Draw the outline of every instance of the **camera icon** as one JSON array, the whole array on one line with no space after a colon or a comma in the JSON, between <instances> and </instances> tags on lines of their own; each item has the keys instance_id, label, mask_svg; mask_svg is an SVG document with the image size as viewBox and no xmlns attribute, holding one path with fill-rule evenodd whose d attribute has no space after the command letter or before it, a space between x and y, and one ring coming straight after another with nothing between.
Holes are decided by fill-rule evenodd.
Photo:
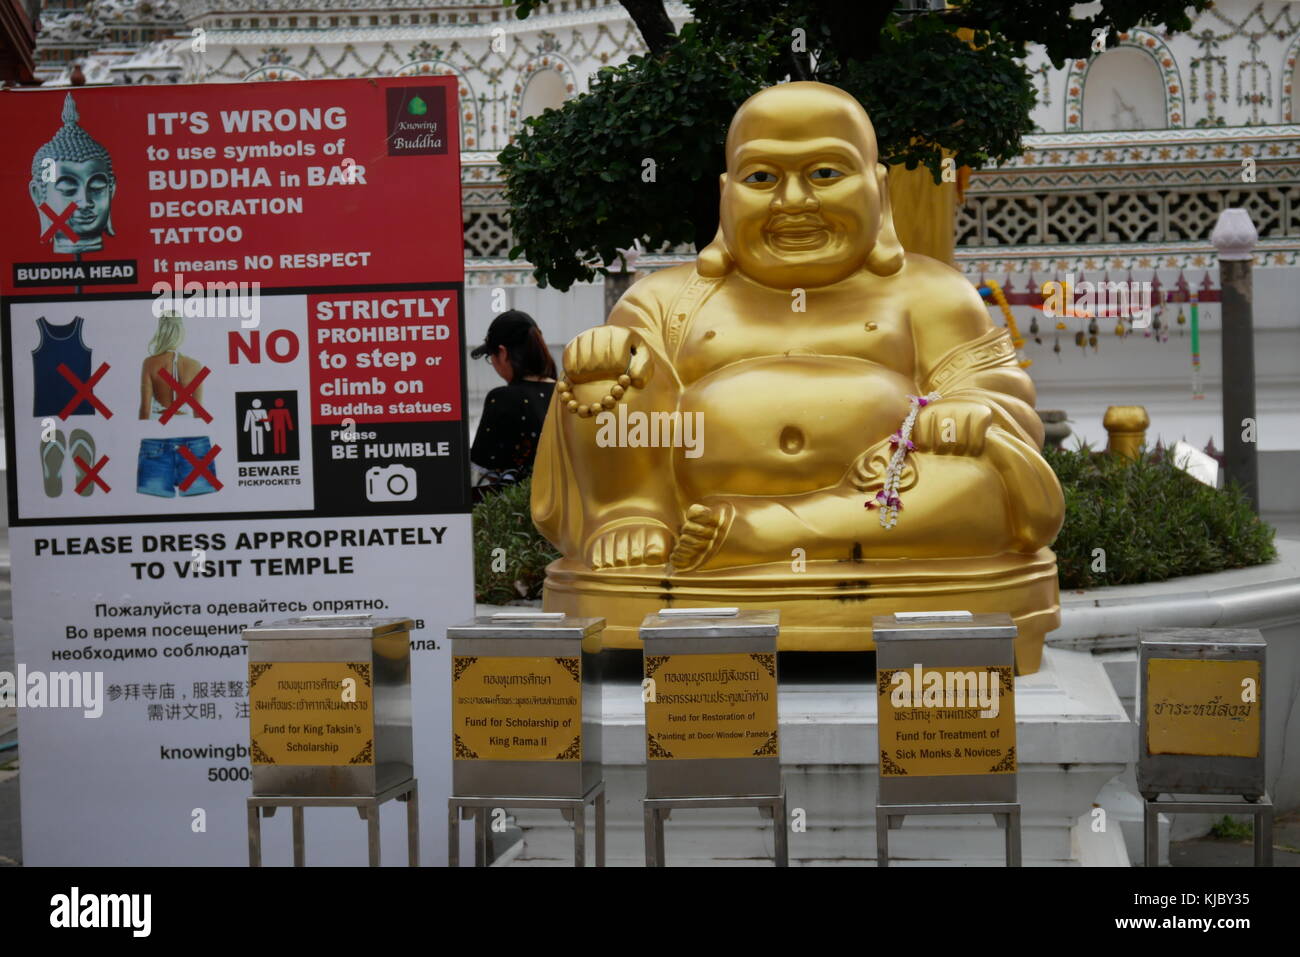
<instances>
[{"instance_id":1,"label":"camera icon","mask_svg":"<svg viewBox=\"0 0 1300 957\"><path fill-rule=\"evenodd\" d=\"M399 463L383 467L373 467L367 470L365 478L366 485L365 492L368 500L374 502L410 501L415 499L417 491L417 475L413 468Z\"/></svg>"}]
</instances>

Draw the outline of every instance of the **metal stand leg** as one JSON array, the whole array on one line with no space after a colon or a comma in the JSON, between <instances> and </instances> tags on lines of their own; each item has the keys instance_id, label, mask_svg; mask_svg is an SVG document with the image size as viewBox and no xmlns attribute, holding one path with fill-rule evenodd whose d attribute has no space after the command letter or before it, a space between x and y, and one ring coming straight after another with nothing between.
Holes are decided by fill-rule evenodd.
<instances>
[{"instance_id":1,"label":"metal stand leg","mask_svg":"<svg viewBox=\"0 0 1300 957\"><path fill-rule=\"evenodd\" d=\"M656 809L646 805L644 812L644 824L645 846L646 868L662 866L657 854L659 843L657 835L661 826Z\"/></svg>"},{"instance_id":2,"label":"metal stand leg","mask_svg":"<svg viewBox=\"0 0 1300 957\"><path fill-rule=\"evenodd\" d=\"M605 841L605 804L606 800L603 785L595 800L595 816L596 836L595 841L596 867L601 868L605 867L606 854Z\"/></svg>"},{"instance_id":3,"label":"metal stand leg","mask_svg":"<svg viewBox=\"0 0 1300 957\"><path fill-rule=\"evenodd\" d=\"M1008 812L1006 818L1006 861L1008 867L1022 867L1021 852L1021 830L1020 809L1018 804L1014 809Z\"/></svg>"},{"instance_id":4,"label":"metal stand leg","mask_svg":"<svg viewBox=\"0 0 1300 957\"><path fill-rule=\"evenodd\" d=\"M369 866L374 867L379 867L381 862L379 818L379 809L376 803L366 808L367 819L369 854Z\"/></svg>"},{"instance_id":5,"label":"metal stand leg","mask_svg":"<svg viewBox=\"0 0 1300 957\"><path fill-rule=\"evenodd\" d=\"M1158 867L1159 861L1158 817L1160 812L1158 808L1153 808L1151 801L1144 801L1143 817L1144 857L1143 866L1148 867Z\"/></svg>"},{"instance_id":6,"label":"metal stand leg","mask_svg":"<svg viewBox=\"0 0 1300 957\"><path fill-rule=\"evenodd\" d=\"M488 808L477 808L475 815L475 867L487 867L487 820Z\"/></svg>"},{"instance_id":7,"label":"metal stand leg","mask_svg":"<svg viewBox=\"0 0 1300 957\"><path fill-rule=\"evenodd\" d=\"M256 805L250 805L247 810L249 851L249 867L262 867L261 852L261 833L259 809Z\"/></svg>"},{"instance_id":8,"label":"metal stand leg","mask_svg":"<svg viewBox=\"0 0 1300 957\"><path fill-rule=\"evenodd\" d=\"M459 868L459 829L460 807L453 802L449 802L448 813L448 868Z\"/></svg>"},{"instance_id":9,"label":"metal stand leg","mask_svg":"<svg viewBox=\"0 0 1300 957\"><path fill-rule=\"evenodd\" d=\"M304 819L302 807L295 806L291 809L293 852L294 867L305 867Z\"/></svg>"},{"instance_id":10,"label":"metal stand leg","mask_svg":"<svg viewBox=\"0 0 1300 957\"><path fill-rule=\"evenodd\" d=\"M1022 867L1020 820L1021 810L1019 803L1009 803L963 804L954 803L950 804L878 804L876 808L877 852L877 865L881 867L889 866L888 830L902 827L907 815L974 814L991 814L997 827L1005 830L1004 843L1006 867Z\"/></svg>"},{"instance_id":11,"label":"metal stand leg","mask_svg":"<svg viewBox=\"0 0 1300 957\"><path fill-rule=\"evenodd\" d=\"M876 812L877 860L877 867L889 867L888 833L889 829L888 822L888 816L879 805Z\"/></svg>"},{"instance_id":12,"label":"metal stand leg","mask_svg":"<svg viewBox=\"0 0 1300 957\"><path fill-rule=\"evenodd\" d=\"M786 818L786 802L784 793L773 802L774 849L775 867L788 867L788 828L789 824Z\"/></svg>"},{"instance_id":13,"label":"metal stand leg","mask_svg":"<svg viewBox=\"0 0 1300 957\"><path fill-rule=\"evenodd\" d=\"M573 809L575 857L574 867L585 867L586 863L585 832L585 805Z\"/></svg>"},{"instance_id":14,"label":"metal stand leg","mask_svg":"<svg viewBox=\"0 0 1300 957\"><path fill-rule=\"evenodd\" d=\"M408 867L419 867L419 825L418 802L418 786L414 783L405 798L407 806L408 850Z\"/></svg>"},{"instance_id":15,"label":"metal stand leg","mask_svg":"<svg viewBox=\"0 0 1300 957\"><path fill-rule=\"evenodd\" d=\"M1272 837L1273 833L1273 807L1270 803L1259 808L1254 820L1254 862L1256 867L1273 867Z\"/></svg>"},{"instance_id":16,"label":"metal stand leg","mask_svg":"<svg viewBox=\"0 0 1300 957\"><path fill-rule=\"evenodd\" d=\"M395 799L408 802L408 836L410 863L414 866L418 864L418 798L417 781L412 778L371 795L361 796L304 795L254 796L247 799L249 834L249 850L250 866L262 867L260 818L273 816L278 807L288 807L291 811L292 853L294 867L305 867L305 838L304 809L308 807L348 807L356 811L361 820L366 821L370 864L378 867L380 862L379 809L386 801ZM453 842L448 846L453 860L459 853Z\"/></svg>"}]
</instances>

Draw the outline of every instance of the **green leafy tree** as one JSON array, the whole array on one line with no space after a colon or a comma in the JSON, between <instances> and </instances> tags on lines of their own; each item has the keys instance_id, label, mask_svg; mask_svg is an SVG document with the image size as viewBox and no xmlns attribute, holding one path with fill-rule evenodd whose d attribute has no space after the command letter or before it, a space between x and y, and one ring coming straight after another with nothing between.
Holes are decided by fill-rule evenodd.
<instances>
[{"instance_id":1,"label":"green leafy tree","mask_svg":"<svg viewBox=\"0 0 1300 957\"><path fill-rule=\"evenodd\" d=\"M651 249L691 242L702 248L717 231L718 176L725 167L723 144L728 123L738 104L761 88L786 79L823 81L849 91L866 107L876 129L883 163L926 166L939 182L944 156L976 169L1009 160L1021 152L1022 136L1032 131L1033 84L1021 61L1027 44L1040 43L1056 66L1091 55L1095 30L1106 30L1108 40L1140 23L1160 23L1173 32L1190 28L1189 12L1208 8L1210 0L1104 0L1092 16L1072 20L1069 3L1058 0L959 0L947 9L909 9L921 4L859 0L686 0L695 18L676 33L661 0L621 0L644 38L648 52L598 72L589 92L528 120L515 142L500 153L516 244L510 255L528 257L540 285L563 289L596 276L638 238ZM514 7L522 19L549 0L525 0Z\"/></svg>"}]
</instances>

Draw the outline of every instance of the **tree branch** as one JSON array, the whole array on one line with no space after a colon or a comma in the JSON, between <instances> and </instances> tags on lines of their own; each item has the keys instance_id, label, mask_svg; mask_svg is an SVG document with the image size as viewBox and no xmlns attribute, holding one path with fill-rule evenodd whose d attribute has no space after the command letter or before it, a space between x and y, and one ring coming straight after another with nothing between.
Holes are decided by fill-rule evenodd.
<instances>
[{"instance_id":1,"label":"tree branch","mask_svg":"<svg viewBox=\"0 0 1300 957\"><path fill-rule=\"evenodd\" d=\"M638 29L651 54L657 56L661 55L673 46L676 39L675 29L665 10L662 0L620 0L621 5L625 8Z\"/></svg>"}]
</instances>

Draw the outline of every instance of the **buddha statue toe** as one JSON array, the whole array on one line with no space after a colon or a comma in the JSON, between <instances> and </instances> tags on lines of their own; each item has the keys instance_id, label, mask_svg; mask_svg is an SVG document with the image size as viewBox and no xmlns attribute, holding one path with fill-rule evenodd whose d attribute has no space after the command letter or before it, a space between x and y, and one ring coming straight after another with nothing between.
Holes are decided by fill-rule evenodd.
<instances>
[{"instance_id":1,"label":"buddha statue toe","mask_svg":"<svg viewBox=\"0 0 1300 957\"><path fill-rule=\"evenodd\" d=\"M597 533L587 547L587 565L596 571L601 569L664 564L672 547L673 536L670 531L657 522L627 522Z\"/></svg>"}]
</instances>

